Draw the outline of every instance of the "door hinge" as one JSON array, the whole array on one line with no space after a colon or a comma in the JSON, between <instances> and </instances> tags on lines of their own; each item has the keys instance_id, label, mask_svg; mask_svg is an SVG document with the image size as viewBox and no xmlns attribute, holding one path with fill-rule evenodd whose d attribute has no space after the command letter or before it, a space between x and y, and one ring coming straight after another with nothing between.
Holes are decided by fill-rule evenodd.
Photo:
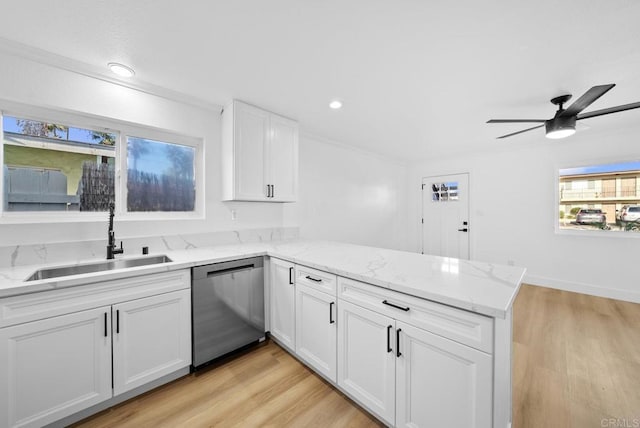
<instances>
[{"instance_id":1,"label":"door hinge","mask_svg":"<svg viewBox=\"0 0 640 428\"><path fill-rule=\"evenodd\" d=\"M422 183L421 188L421 190L424 190L425 185L426 184Z\"/></svg>"}]
</instances>

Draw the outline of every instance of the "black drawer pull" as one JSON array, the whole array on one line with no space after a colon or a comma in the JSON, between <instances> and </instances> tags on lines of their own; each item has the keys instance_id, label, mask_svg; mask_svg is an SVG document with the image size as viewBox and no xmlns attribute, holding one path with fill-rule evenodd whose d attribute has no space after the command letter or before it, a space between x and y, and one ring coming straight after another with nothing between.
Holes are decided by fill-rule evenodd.
<instances>
[{"instance_id":1,"label":"black drawer pull","mask_svg":"<svg viewBox=\"0 0 640 428\"><path fill-rule=\"evenodd\" d=\"M399 357L403 354L401 353L400 348L400 335L401 329L397 329L396 332L396 345L397 349L396 356Z\"/></svg>"},{"instance_id":2,"label":"black drawer pull","mask_svg":"<svg viewBox=\"0 0 640 428\"><path fill-rule=\"evenodd\" d=\"M330 302L329 306L330 318L329 316L330 321L330 325L331 324L335 323L335 320L333 318L333 305L336 303L334 302Z\"/></svg>"},{"instance_id":3,"label":"black drawer pull","mask_svg":"<svg viewBox=\"0 0 640 428\"><path fill-rule=\"evenodd\" d=\"M116 333L119 334L119 324L120 326L119 317L119 310L116 310Z\"/></svg>"},{"instance_id":4,"label":"black drawer pull","mask_svg":"<svg viewBox=\"0 0 640 428\"><path fill-rule=\"evenodd\" d=\"M289 270L289 284L292 285L294 284L293 279L293 267L290 267Z\"/></svg>"},{"instance_id":5,"label":"black drawer pull","mask_svg":"<svg viewBox=\"0 0 640 428\"><path fill-rule=\"evenodd\" d=\"M385 300L381 302L384 304L406 312L407 311L411 310L410 309L409 307L405 307L399 306L389 302L386 300Z\"/></svg>"},{"instance_id":6,"label":"black drawer pull","mask_svg":"<svg viewBox=\"0 0 640 428\"><path fill-rule=\"evenodd\" d=\"M107 318L107 314L105 311L104 316L104 337L108 337L108 333Z\"/></svg>"},{"instance_id":7,"label":"black drawer pull","mask_svg":"<svg viewBox=\"0 0 640 428\"><path fill-rule=\"evenodd\" d=\"M391 325L390 324L387 328L387 353L392 352L392 350L390 342L390 333L393 326Z\"/></svg>"},{"instance_id":8,"label":"black drawer pull","mask_svg":"<svg viewBox=\"0 0 640 428\"><path fill-rule=\"evenodd\" d=\"M305 278L315 282L322 282L322 279L317 279L312 277L308 275Z\"/></svg>"}]
</instances>

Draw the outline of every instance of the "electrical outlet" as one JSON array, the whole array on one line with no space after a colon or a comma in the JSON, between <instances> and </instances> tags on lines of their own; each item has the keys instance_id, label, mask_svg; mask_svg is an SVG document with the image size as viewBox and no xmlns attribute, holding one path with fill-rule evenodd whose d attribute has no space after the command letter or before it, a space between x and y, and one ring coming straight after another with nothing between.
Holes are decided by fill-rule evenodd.
<instances>
[{"instance_id":1,"label":"electrical outlet","mask_svg":"<svg viewBox=\"0 0 640 428\"><path fill-rule=\"evenodd\" d=\"M514 266L515 264L516 263L512 260L508 260L507 263L509 266Z\"/></svg>"},{"instance_id":2,"label":"electrical outlet","mask_svg":"<svg viewBox=\"0 0 640 428\"><path fill-rule=\"evenodd\" d=\"M237 218L237 214L235 209L231 210L231 220L234 220L234 222Z\"/></svg>"}]
</instances>

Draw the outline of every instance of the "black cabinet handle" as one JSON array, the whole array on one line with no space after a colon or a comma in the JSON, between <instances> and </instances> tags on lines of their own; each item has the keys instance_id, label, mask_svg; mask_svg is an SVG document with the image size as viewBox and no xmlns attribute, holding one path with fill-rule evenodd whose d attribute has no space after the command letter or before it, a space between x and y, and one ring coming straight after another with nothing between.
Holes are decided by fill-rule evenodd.
<instances>
[{"instance_id":1,"label":"black cabinet handle","mask_svg":"<svg viewBox=\"0 0 640 428\"><path fill-rule=\"evenodd\" d=\"M461 228L463 229L458 229L458 231L464 232L468 232L468 228Z\"/></svg>"},{"instance_id":2,"label":"black cabinet handle","mask_svg":"<svg viewBox=\"0 0 640 428\"><path fill-rule=\"evenodd\" d=\"M271 196L272 198L275 197L275 185L272 184L271 187L272 191L271 189Z\"/></svg>"},{"instance_id":3,"label":"black cabinet handle","mask_svg":"<svg viewBox=\"0 0 640 428\"><path fill-rule=\"evenodd\" d=\"M333 304L334 306L335 302L330 302L329 307L329 311L330 315L329 320L330 318L330 324L336 323L335 322L335 320L333 320Z\"/></svg>"},{"instance_id":4,"label":"black cabinet handle","mask_svg":"<svg viewBox=\"0 0 640 428\"><path fill-rule=\"evenodd\" d=\"M409 307L405 307L399 306L389 302L386 300L385 300L381 302L384 304L406 312L407 311L411 310L410 309Z\"/></svg>"},{"instance_id":5,"label":"black cabinet handle","mask_svg":"<svg viewBox=\"0 0 640 428\"><path fill-rule=\"evenodd\" d=\"M293 279L293 267L290 267L289 270L289 284L292 285L294 284Z\"/></svg>"},{"instance_id":6,"label":"black cabinet handle","mask_svg":"<svg viewBox=\"0 0 640 428\"><path fill-rule=\"evenodd\" d=\"M116 333L119 334L119 310L117 310L116 313Z\"/></svg>"},{"instance_id":7,"label":"black cabinet handle","mask_svg":"<svg viewBox=\"0 0 640 428\"><path fill-rule=\"evenodd\" d=\"M392 352L392 350L390 342L390 333L393 326L391 325L390 324L387 328L387 353Z\"/></svg>"},{"instance_id":8,"label":"black cabinet handle","mask_svg":"<svg viewBox=\"0 0 640 428\"><path fill-rule=\"evenodd\" d=\"M271 185L269 184L267 184L267 198L270 198L271 196Z\"/></svg>"},{"instance_id":9,"label":"black cabinet handle","mask_svg":"<svg viewBox=\"0 0 640 428\"><path fill-rule=\"evenodd\" d=\"M107 312L105 312L104 315L104 337L108 337L107 314Z\"/></svg>"},{"instance_id":10,"label":"black cabinet handle","mask_svg":"<svg viewBox=\"0 0 640 428\"><path fill-rule=\"evenodd\" d=\"M308 275L305 278L315 282L322 282L322 279L317 279L312 277Z\"/></svg>"},{"instance_id":11,"label":"black cabinet handle","mask_svg":"<svg viewBox=\"0 0 640 428\"><path fill-rule=\"evenodd\" d=\"M401 353L400 348L400 335L401 329L397 329L396 332L396 345L397 349L396 356L399 357L403 354Z\"/></svg>"}]
</instances>

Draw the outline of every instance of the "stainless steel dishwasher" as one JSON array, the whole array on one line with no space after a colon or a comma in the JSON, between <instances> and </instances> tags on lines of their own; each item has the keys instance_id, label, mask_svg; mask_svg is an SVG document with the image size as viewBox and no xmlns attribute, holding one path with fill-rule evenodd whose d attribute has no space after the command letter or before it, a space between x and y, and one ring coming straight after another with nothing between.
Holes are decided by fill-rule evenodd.
<instances>
[{"instance_id":1,"label":"stainless steel dishwasher","mask_svg":"<svg viewBox=\"0 0 640 428\"><path fill-rule=\"evenodd\" d=\"M193 357L192 367L196 369L219 357L250 344L265 340L263 257L254 257L196 267L192 269L192 335Z\"/></svg>"}]
</instances>

